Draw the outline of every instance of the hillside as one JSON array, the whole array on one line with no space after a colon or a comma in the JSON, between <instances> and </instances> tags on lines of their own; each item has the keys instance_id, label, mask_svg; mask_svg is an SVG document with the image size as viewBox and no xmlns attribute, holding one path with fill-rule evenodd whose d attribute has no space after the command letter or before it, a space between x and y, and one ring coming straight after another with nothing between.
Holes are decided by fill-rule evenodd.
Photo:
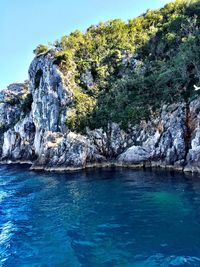
<instances>
[{"instance_id":1,"label":"hillside","mask_svg":"<svg viewBox=\"0 0 200 267\"><path fill-rule=\"evenodd\" d=\"M199 84L200 72L200 52L199 48L200 42L200 1L179 1L170 3L160 10L150 10L138 17L130 20L126 23L118 19L92 26L83 33L79 31L75 31L68 36L64 36L52 45L56 52L55 61L64 73L70 73L71 85L75 98L72 111L66 122L70 129L79 132L85 132L86 125L92 129L102 127L106 128L109 122L117 122L126 130L128 126L139 122L143 119L148 119L164 104L176 101L190 101L196 96L193 86ZM47 47L40 45L35 51L36 55L46 51Z\"/></svg>"},{"instance_id":2,"label":"hillside","mask_svg":"<svg viewBox=\"0 0 200 267\"><path fill-rule=\"evenodd\" d=\"M125 23L119 20L111 21L92 26L83 33L76 31L68 36L64 36L49 47L40 44L34 51L35 57L29 66L29 80L24 83L11 84L6 90L0 91L0 160L7 163L26 162L31 163L31 168L36 170L61 171L87 168L96 166L149 167L161 167L196 172L200 171L200 103L199 91L194 88L200 86L200 1L175 1L158 10L148 11L144 14Z\"/></svg>"}]
</instances>

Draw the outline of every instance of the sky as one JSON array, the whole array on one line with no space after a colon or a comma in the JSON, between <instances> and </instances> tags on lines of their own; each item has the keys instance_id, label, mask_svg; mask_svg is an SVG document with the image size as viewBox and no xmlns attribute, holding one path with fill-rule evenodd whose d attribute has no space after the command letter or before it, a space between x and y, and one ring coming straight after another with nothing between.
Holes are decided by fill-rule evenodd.
<instances>
[{"instance_id":1,"label":"sky","mask_svg":"<svg viewBox=\"0 0 200 267\"><path fill-rule=\"evenodd\" d=\"M107 21L111 19L119 18L126 21L143 13L148 9L158 9L171 0L0 0L0 89L6 88L9 84L17 81L22 82L28 78L28 68L34 56L33 51L39 43L48 44L77 29L84 31L91 25L97 24L101 21Z\"/></svg>"}]
</instances>

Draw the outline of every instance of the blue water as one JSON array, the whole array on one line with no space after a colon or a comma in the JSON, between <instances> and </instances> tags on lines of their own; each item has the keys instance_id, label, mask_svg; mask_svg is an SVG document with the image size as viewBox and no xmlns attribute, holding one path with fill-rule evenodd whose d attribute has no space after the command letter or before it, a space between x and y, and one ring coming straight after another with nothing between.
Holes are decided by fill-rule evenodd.
<instances>
[{"instance_id":1,"label":"blue water","mask_svg":"<svg viewBox=\"0 0 200 267\"><path fill-rule=\"evenodd\" d=\"M58 266L76 267L80 266L93 267L104 266L108 267L129 266L200 266L200 177L160 171L108 170L94 170L77 172L65 174L43 173L37 173L28 171L27 167L9 166L0 166L0 266Z\"/></svg>"}]
</instances>

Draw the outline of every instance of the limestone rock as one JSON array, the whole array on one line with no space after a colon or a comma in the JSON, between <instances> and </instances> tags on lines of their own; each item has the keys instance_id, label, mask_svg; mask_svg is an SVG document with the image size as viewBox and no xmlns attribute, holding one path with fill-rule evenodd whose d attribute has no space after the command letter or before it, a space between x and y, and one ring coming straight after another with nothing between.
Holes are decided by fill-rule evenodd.
<instances>
[{"instance_id":1,"label":"limestone rock","mask_svg":"<svg viewBox=\"0 0 200 267\"><path fill-rule=\"evenodd\" d=\"M47 132L44 138L44 142L42 151L38 158L35 162L32 168L35 169L39 168L52 170L60 167L66 169L80 168L84 168L86 164L87 158L89 151L89 144L88 140L84 137L80 135L75 134L71 132L66 135L58 132Z\"/></svg>"},{"instance_id":2,"label":"limestone rock","mask_svg":"<svg viewBox=\"0 0 200 267\"><path fill-rule=\"evenodd\" d=\"M67 107L72 101L72 93L68 87L66 79L54 63L54 54L50 53L42 55L35 58L31 64L29 70L30 87L30 91L33 97L32 114L33 112L33 120L37 130L39 131L42 129L49 131L55 131L62 132L66 131L66 126L65 126Z\"/></svg>"},{"instance_id":3,"label":"limestone rock","mask_svg":"<svg viewBox=\"0 0 200 267\"><path fill-rule=\"evenodd\" d=\"M190 108L190 119L188 127L190 128L190 144L187 156L186 161L185 171L190 171L195 172L195 171L199 172L200 170L200 111L200 103L199 99L192 102L191 101Z\"/></svg>"},{"instance_id":4,"label":"limestone rock","mask_svg":"<svg viewBox=\"0 0 200 267\"><path fill-rule=\"evenodd\" d=\"M65 122L68 114L74 102L73 89L74 84L71 79L71 73L66 71L63 73L55 63L55 52L51 50L46 53L39 55L34 59L29 68L29 81L24 83L17 83L10 85L7 89L0 92L0 152L1 160L10 161L31 161L33 169L58 170L78 169L90 166L108 165L109 164L130 166L137 165L171 167L185 170L186 171L200 171L200 97L189 103L175 103L170 105L166 105L147 121L142 121L137 125L133 126L129 126L128 130L121 129L119 124L112 122L108 124L107 129L103 129L87 130L85 135L74 133L68 129ZM91 73L88 72L83 74L81 78L88 90L95 85ZM139 63L124 53L122 56L124 67L134 61L133 67L136 68Z\"/></svg>"},{"instance_id":5,"label":"limestone rock","mask_svg":"<svg viewBox=\"0 0 200 267\"><path fill-rule=\"evenodd\" d=\"M161 113L160 120L157 121L151 124L151 130L146 131L144 128L139 132L136 140L138 141L139 145L135 145L129 148L128 150L118 157L118 161L122 163L137 163L143 161L151 160L155 162L159 162L163 165L183 165L186 151L185 150L185 111L185 105L172 105L168 107L164 107Z\"/></svg>"},{"instance_id":6,"label":"limestone rock","mask_svg":"<svg viewBox=\"0 0 200 267\"><path fill-rule=\"evenodd\" d=\"M107 131L105 131L101 128L102 129L97 129L92 131L88 130L87 133L88 138L92 141L92 144L96 147L99 154L104 156L108 158L115 158L126 149L128 144L128 140L130 140L129 144L133 143L130 138L128 134L120 128L118 124L114 123L111 123L108 127Z\"/></svg>"},{"instance_id":7,"label":"limestone rock","mask_svg":"<svg viewBox=\"0 0 200 267\"><path fill-rule=\"evenodd\" d=\"M18 160L25 161L29 161L34 160L35 154L33 144L35 133L35 127L32 120L32 114L28 114L25 118L18 122L15 126L4 133L4 138L2 150L2 158L3 160L7 160L18 161Z\"/></svg>"},{"instance_id":8,"label":"limestone rock","mask_svg":"<svg viewBox=\"0 0 200 267\"><path fill-rule=\"evenodd\" d=\"M168 108L164 106L161 116L161 122L163 130L161 134L159 142L155 149L154 158L155 158L167 165L181 164L184 162L186 153L186 143L185 145L186 131L185 121L186 119L186 109L185 104L181 104L170 105Z\"/></svg>"},{"instance_id":9,"label":"limestone rock","mask_svg":"<svg viewBox=\"0 0 200 267\"><path fill-rule=\"evenodd\" d=\"M125 152L119 156L118 161L122 163L128 164L132 164L144 162L150 159L151 155L146 149L141 146L132 146Z\"/></svg>"},{"instance_id":10,"label":"limestone rock","mask_svg":"<svg viewBox=\"0 0 200 267\"><path fill-rule=\"evenodd\" d=\"M23 112L23 104L26 97L29 94L28 89L28 83L26 82L24 83L16 83L9 85L7 89L0 91L0 131L2 132L8 128L12 127L20 119Z\"/></svg>"}]
</instances>

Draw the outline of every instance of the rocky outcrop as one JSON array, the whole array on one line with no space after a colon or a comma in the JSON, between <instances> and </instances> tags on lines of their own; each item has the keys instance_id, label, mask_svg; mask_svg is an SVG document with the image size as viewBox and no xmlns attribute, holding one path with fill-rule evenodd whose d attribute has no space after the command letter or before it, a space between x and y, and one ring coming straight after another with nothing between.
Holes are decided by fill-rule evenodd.
<instances>
[{"instance_id":1,"label":"rocky outcrop","mask_svg":"<svg viewBox=\"0 0 200 267\"><path fill-rule=\"evenodd\" d=\"M28 82L24 82L26 83L17 83L9 85L7 89L5 90L0 91L0 130L2 131L15 125L16 121L17 123L23 115L23 105L29 93L28 88Z\"/></svg>"},{"instance_id":2,"label":"rocky outcrop","mask_svg":"<svg viewBox=\"0 0 200 267\"><path fill-rule=\"evenodd\" d=\"M129 142L129 145L133 143L131 139L131 135L128 134L121 130L118 124L114 123L112 123L108 125L107 132L102 129L97 129L92 131L88 130L87 132L87 136L100 155L104 156L106 158L114 159L127 148Z\"/></svg>"},{"instance_id":3,"label":"rocky outcrop","mask_svg":"<svg viewBox=\"0 0 200 267\"><path fill-rule=\"evenodd\" d=\"M44 137L44 141L41 153L38 158L34 163L32 167L34 169L44 169L48 170L61 168L74 169L84 168L86 166L87 156L91 153L90 149L89 142L85 137L69 132L68 134L64 134L57 132L46 132Z\"/></svg>"},{"instance_id":4,"label":"rocky outcrop","mask_svg":"<svg viewBox=\"0 0 200 267\"><path fill-rule=\"evenodd\" d=\"M20 133L22 133L22 139L24 139L24 143L28 144L26 139L25 134L26 129L24 129L24 123L26 124L25 128L26 128L27 124L31 124L31 121L29 117L26 113L30 112L30 106L32 101L31 96L28 89L28 82L23 83L16 83L9 85L7 89L0 91L0 154L3 159L18 159L19 155L16 154L23 154L24 160L27 159L27 155L25 158L24 147L26 145L23 145L23 149L19 146L22 144L21 140ZM31 127L31 135L35 135L33 130ZM21 128L20 125L23 125Z\"/></svg>"},{"instance_id":5,"label":"rocky outcrop","mask_svg":"<svg viewBox=\"0 0 200 267\"><path fill-rule=\"evenodd\" d=\"M139 124L129 128L127 131L122 130L118 124L114 123L110 123L106 130L100 129L93 130L87 129L86 134L83 135L72 132L68 129L65 122L71 107L74 100L70 72L64 75L56 64L54 64L54 50L36 57L31 64L29 70L29 81L24 83L18 83L10 85L7 89L0 92L0 153L2 162L30 162L33 169L56 170L65 170L80 169L93 166L115 165L118 166L152 166L169 167L186 171L200 171L200 97L189 103L179 103L163 106L161 111L147 122L143 121ZM81 78L88 90L94 85L91 73L84 73Z\"/></svg>"},{"instance_id":6,"label":"rocky outcrop","mask_svg":"<svg viewBox=\"0 0 200 267\"><path fill-rule=\"evenodd\" d=\"M126 151L120 155L118 159L122 163L130 164L143 163L145 166L145 163L153 166L170 167L178 169L183 169L186 163L187 147L187 132L188 128L187 121L187 111L185 102L168 106L164 106L159 117L154 121L154 125L151 126L151 131L153 131L151 135L149 135L149 130L145 135L143 131L138 136L138 140L141 140L141 134L148 137L139 145L135 145L131 147Z\"/></svg>"},{"instance_id":7,"label":"rocky outcrop","mask_svg":"<svg viewBox=\"0 0 200 267\"><path fill-rule=\"evenodd\" d=\"M35 149L33 144L35 135L35 126L32 119L32 114L30 113L24 118L16 123L14 127L5 132L3 138L4 140L2 148L2 160L20 161L25 162L33 161L35 158Z\"/></svg>"},{"instance_id":8,"label":"rocky outcrop","mask_svg":"<svg viewBox=\"0 0 200 267\"><path fill-rule=\"evenodd\" d=\"M63 75L55 64L53 64L54 58L54 53L55 52L51 51L47 54L45 54L35 58L31 64L29 70L29 78L30 82L29 89L31 94L33 98L32 109L33 120L36 130L34 141L35 152L38 157L41 153L43 146L44 138L44 134L46 131L59 132L63 132L63 133L67 131L65 123L67 110L67 106L69 106L72 101L72 93L68 87L69 83L66 76L65 78Z\"/></svg>"},{"instance_id":9,"label":"rocky outcrop","mask_svg":"<svg viewBox=\"0 0 200 267\"><path fill-rule=\"evenodd\" d=\"M188 122L189 136L189 140L190 140L188 148L188 152L186 156L186 165L184 169L186 171L199 172L200 170L200 111L200 100L198 99L190 103L189 110L190 110Z\"/></svg>"},{"instance_id":10,"label":"rocky outcrop","mask_svg":"<svg viewBox=\"0 0 200 267\"><path fill-rule=\"evenodd\" d=\"M66 120L67 107L72 103L72 93L70 90L70 83L67 76L64 76L57 66L53 63L54 61L54 52L50 51L49 53L35 58L31 64L29 70L29 89L31 94L33 98L32 111L34 123L37 130L44 130L56 132L65 132L66 130L65 122Z\"/></svg>"}]
</instances>

